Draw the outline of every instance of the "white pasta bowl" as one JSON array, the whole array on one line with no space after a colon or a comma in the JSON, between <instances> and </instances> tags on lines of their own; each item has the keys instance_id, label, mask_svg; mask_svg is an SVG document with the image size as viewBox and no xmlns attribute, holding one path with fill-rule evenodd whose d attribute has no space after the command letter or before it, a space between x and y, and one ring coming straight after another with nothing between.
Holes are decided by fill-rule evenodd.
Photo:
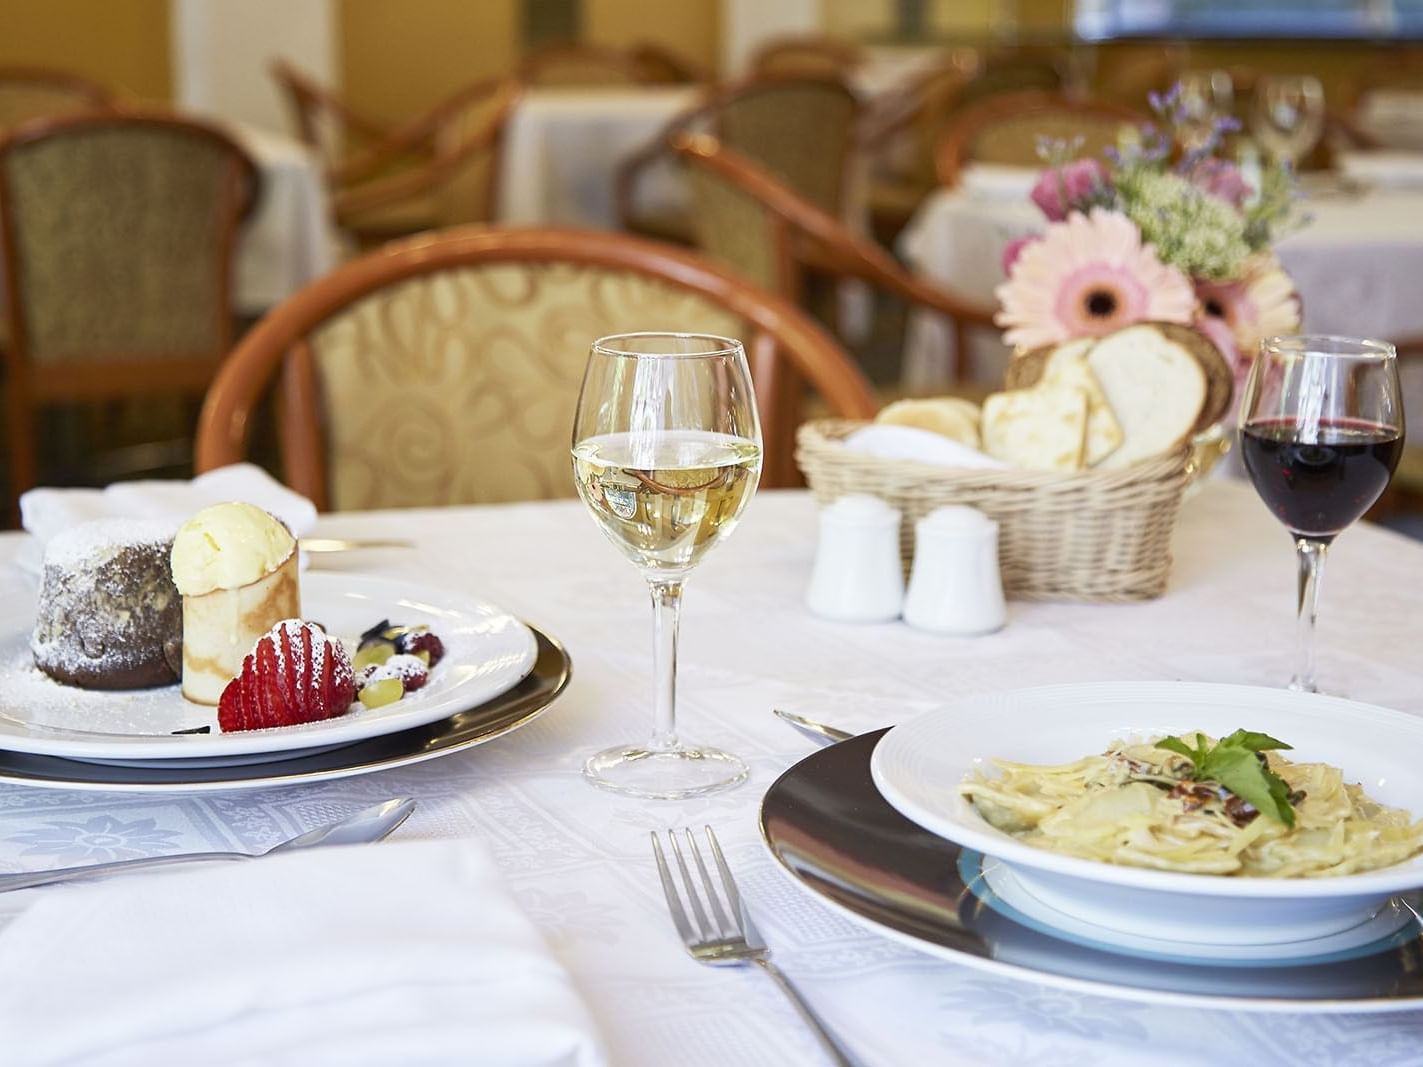
<instances>
[{"instance_id":1,"label":"white pasta bowl","mask_svg":"<svg viewBox=\"0 0 1423 1067\"><path fill-rule=\"evenodd\" d=\"M894 808L927 830L1007 864L1021 889L1051 912L1099 927L1108 942L1112 932L1193 946L1208 955L1210 946L1307 944L1363 925L1399 893L1423 886L1423 856L1366 873L1316 878L1254 878L1167 872L1112 864L1054 853L1019 841L987 823L958 788L974 771L995 775L994 758L1031 763L1063 763L1103 751L1114 739L1138 740L1199 730L1220 738L1239 728L1266 732L1294 747L1286 756L1294 762L1326 762L1342 769L1345 781L1360 783L1373 799L1423 817L1423 717L1333 697L1254 687L1177 682L1058 685L966 697L890 730L875 748L871 766L875 786Z\"/></svg>"}]
</instances>

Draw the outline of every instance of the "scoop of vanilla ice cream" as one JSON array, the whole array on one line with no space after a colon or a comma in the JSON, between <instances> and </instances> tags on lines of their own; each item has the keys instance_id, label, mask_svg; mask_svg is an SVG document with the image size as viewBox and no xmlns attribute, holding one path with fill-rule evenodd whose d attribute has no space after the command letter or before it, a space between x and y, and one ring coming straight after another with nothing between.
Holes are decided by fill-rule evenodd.
<instances>
[{"instance_id":1,"label":"scoop of vanilla ice cream","mask_svg":"<svg viewBox=\"0 0 1423 1067\"><path fill-rule=\"evenodd\" d=\"M290 557L296 546L295 539L283 524L267 512L249 503L231 502L208 507L192 516L177 532L171 554L172 577L179 592L185 596L198 596L220 589L235 589L248 585L275 571Z\"/></svg>"}]
</instances>

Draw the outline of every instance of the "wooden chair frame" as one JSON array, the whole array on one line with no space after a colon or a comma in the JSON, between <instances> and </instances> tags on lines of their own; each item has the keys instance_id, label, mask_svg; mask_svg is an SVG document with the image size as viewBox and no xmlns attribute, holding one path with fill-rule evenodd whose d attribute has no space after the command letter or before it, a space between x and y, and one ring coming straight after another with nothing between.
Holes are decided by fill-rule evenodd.
<instances>
[{"instance_id":1,"label":"wooden chair frame","mask_svg":"<svg viewBox=\"0 0 1423 1067\"><path fill-rule=\"evenodd\" d=\"M675 150L692 165L706 168L755 199L771 214L778 274L782 294L793 301L799 298L805 268L838 276L856 278L875 285L911 303L926 307L949 317L954 332L958 357L953 376L960 377L969 326L993 327L994 308L976 305L907 271L878 246L854 233L845 224L810 204L761 167L708 136L680 136L674 143Z\"/></svg>"},{"instance_id":2,"label":"wooden chair frame","mask_svg":"<svg viewBox=\"0 0 1423 1067\"><path fill-rule=\"evenodd\" d=\"M131 112L93 113L31 122L0 142L0 254L3 258L9 335L3 351L7 382L5 404L12 490L15 496L34 485L37 467L34 408L67 401L135 396L156 392L200 392L209 385L233 336L233 261L239 225L255 205L259 183L258 170L244 149L216 126L167 114ZM94 361L38 364L30 359L25 305L21 298L21 265L15 245L16 225L6 163L10 153L33 142L109 126L175 129L212 142L228 153L233 163L228 183L229 208L219 244L217 277L219 319L216 344L213 352L140 359L124 352L96 353Z\"/></svg>"},{"instance_id":3,"label":"wooden chair frame","mask_svg":"<svg viewBox=\"0 0 1423 1067\"><path fill-rule=\"evenodd\" d=\"M100 83L74 73L60 69L17 65L2 65L0 69L0 84L17 83L53 89L70 93L88 102L95 111L116 108L120 98L116 93Z\"/></svg>"},{"instance_id":4,"label":"wooden chair frame","mask_svg":"<svg viewBox=\"0 0 1423 1067\"><path fill-rule=\"evenodd\" d=\"M1139 125L1147 120L1146 116L1129 107L1109 101L1094 99L1077 99L1063 95L1035 92L1005 93L967 107L945 133L937 151L936 162L939 179L943 186L953 188L960 182L964 166L971 161L968 153L973 142L983 131L1002 119L1037 114L1072 114L1112 120Z\"/></svg>"},{"instance_id":5,"label":"wooden chair frame","mask_svg":"<svg viewBox=\"0 0 1423 1067\"><path fill-rule=\"evenodd\" d=\"M314 356L308 337L324 322L363 297L409 279L451 269L501 263L565 263L625 270L698 294L742 319L750 330L745 343L761 410L766 454L762 482L770 487L794 484L794 406L803 380L818 390L835 413L848 417L872 417L878 406L870 386L852 360L824 330L787 301L759 289L701 257L670 246L623 235L585 230L501 228L470 226L393 244L349 263L298 293L264 318L235 348L213 383L203 407L197 435L196 466L201 472L241 460L255 405L270 381L281 371L279 418L282 433L284 480L325 510L329 501Z\"/></svg>"},{"instance_id":6,"label":"wooden chair frame","mask_svg":"<svg viewBox=\"0 0 1423 1067\"><path fill-rule=\"evenodd\" d=\"M554 67L564 62L574 62L591 65L599 65L627 76L627 85L643 84L644 75L632 50L592 43L557 42L538 47L526 54L518 65L516 75L520 81L532 87L543 86L563 86L576 87L576 83L542 82L541 77L545 67Z\"/></svg>"},{"instance_id":7,"label":"wooden chair frame","mask_svg":"<svg viewBox=\"0 0 1423 1067\"><path fill-rule=\"evenodd\" d=\"M807 34L803 35L786 35L770 39L759 46L752 55L749 67L752 72L761 73L779 57L796 54L823 60L842 71L851 69L863 61L863 50L852 41L829 35ZM769 71L762 76L771 76Z\"/></svg>"},{"instance_id":8,"label":"wooden chair frame","mask_svg":"<svg viewBox=\"0 0 1423 1067\"><path fill-rule=\"evenodd\" d=\"M678 137L690 133L692 126L711 119L732 101L761 92L781 90L788 86L807 85L833 88L856 100L850 89L841 80L810 77L753 77L712 89L705 99L673 118L644 146L624 159L614 175L614 202L622 229L634 229L636 188L642 172L657 161L673 153L673 145ZM847 173L848 156L857 149L858 129L837 160L830 161Z\"/></svg>"},{"instance_id":9,"label":"wooden chair frame","mask_svg":"<svg viewBox=\"0 0 1423 1067\"><path fill-rule=\"evenodd\" d=\"M391 158L422 140L434 143L433 155L427 163L337 192L332 202L338 221L389 206L436 189L451 175L472 158L486 152L490 154L490 177L480 209L485 218L493 218L497 207L502 176L500 162L507 124L522 91L518 83L503 79L486 79L468 86L399 134L393 136L376 149ZM496 97L495 110L473 134L456 142L442 136L442 128L473 100L486 95ZM409 143L399 143L403 137Z\"/></svg>"}]
</instances>

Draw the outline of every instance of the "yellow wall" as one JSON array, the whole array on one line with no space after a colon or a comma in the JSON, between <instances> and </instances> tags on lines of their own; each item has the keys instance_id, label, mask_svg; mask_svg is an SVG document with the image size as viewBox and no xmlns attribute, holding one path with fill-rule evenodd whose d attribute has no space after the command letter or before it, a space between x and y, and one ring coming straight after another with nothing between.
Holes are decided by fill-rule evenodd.
<instances>
[{"instance_id":1,"label":"yellow wall","mask_svg":"<svg viewBox=\"0 0 1423 1067\"><path fill-rule=\"evenodd\" d=\"M591 42L624 47L637 42L647 42L662 45L705 70L716 71L720 49L718 0L662 0L583 0L583 36Z\"/></svg>"},{"instance_id":2,"label":"yellow wall","mask_svg":"<svg viewBox=\"0 0 1423 1067\"><path fill-rule=\"evenodd\" d=\"M167 102L172 94L168 0L0 0L0 64L51 67L71 71L145 100Z\"/></svg>"}]
</instances>

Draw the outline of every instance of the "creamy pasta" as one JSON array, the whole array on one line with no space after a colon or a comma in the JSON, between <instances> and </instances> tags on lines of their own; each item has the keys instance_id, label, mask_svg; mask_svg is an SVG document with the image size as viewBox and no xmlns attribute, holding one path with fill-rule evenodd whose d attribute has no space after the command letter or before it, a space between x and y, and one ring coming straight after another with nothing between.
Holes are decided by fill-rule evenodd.
<instances>
[{"instance_id":1,"label":"creamy pasta","mask_svg":"<svg viewBox=\"0 0 1423 1067\"><path fill-rule=\"evenodd\" d=\"M1178 872L1277 878L1338 876L1385 867L1402 861L1423 850L1423 822L1414 822L1407 811L1370 800L1359 785L1344 782L1341 769L1322 763L1294 763L1271 751L1267 766L1288 784L1295 820L1293 827L1260 813L1223 787L1193 780L1192 761L1149 743L1115 742L1103 753L1053 767L994 760L1001 774L992 778L977 772L960 787L986 821L1025 843L1062 853L1116 864Z\"/></svg>"}]
</instances>

